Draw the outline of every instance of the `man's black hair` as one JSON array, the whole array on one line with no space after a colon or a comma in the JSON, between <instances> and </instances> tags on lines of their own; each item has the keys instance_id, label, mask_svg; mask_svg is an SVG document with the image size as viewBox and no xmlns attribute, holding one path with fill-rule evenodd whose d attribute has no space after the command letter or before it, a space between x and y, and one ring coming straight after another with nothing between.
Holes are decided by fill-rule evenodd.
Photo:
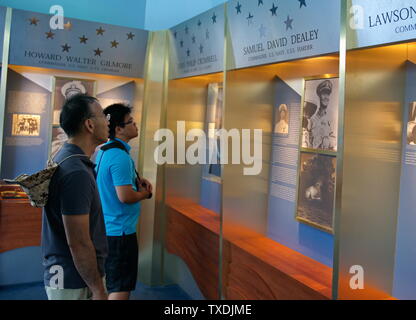
<instances>
[{"instance_id":1,"label":"man's black hair","mask_svg":"<svg viewBox=\"0 0 416 320\"><path fill-rule=\"evenodd\" d=\"M64 104L61 111L60 116L60 125L68 137L72 137L81 132L82 125L85 120L93 116L91 110L90 105L97 101L97 99L93 97L83 94L77 94L67 99Z\"/></svg>"},{"instance_id":2,"label":"man's black hair","mask_svg":"<svg viewBox=\"0 0 416 320\"><path fill-rule=\"evenodd\" d=\"M115 139L116 129L117 126L122 127L126 126L125 125L125 119L126 115L131 114L132 110L133 109L129 106L121 103L116 103L111 105L104 109L104 114L106 115L110 114L109 134L109 138L111 139Z\"/></svg>"}]
</instances>

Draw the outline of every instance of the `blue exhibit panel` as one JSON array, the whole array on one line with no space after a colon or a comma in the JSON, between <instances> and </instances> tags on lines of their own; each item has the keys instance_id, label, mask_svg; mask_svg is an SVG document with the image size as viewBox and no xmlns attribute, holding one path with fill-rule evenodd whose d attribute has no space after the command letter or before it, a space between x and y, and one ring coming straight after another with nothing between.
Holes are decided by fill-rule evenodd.
<instances>
[{"instance_id":1,"label":"blue exhibit panel","mask_svg":"<svg viewBox=\"0 0 416 320\"><path fill-rule=\"evenodd\" d=\"M11 250L0 254L0 286L4 286L36 282L43 282L43 273L42 260L41 247L37 246L32 246Z\"/></svg>"},{"instance_id":2,"label":"blue exhibit panel","mask_svg":"<svg viewBox=\"0 0 416 320\"><path fill-rule=\"evenodd\" d=\"M267 236L272 239L319 262L331 267L333 262L333 235L299 222L295 218L298 161L299 146L298 148L300 124L301 100L301 96L281 79L276 78L276 95L275 116L279 106L283 104L287 105L289 116L289 125L288 134L282 135L275 133L273 135L271 175L270 179L269 194ZM275 120L272 127L275 127L276 122Z\"/></svg>"},{"instance_id":3,"label":"blue exhibit panel","mask_svg":"<svg viewBox=\"0 0 416 320\"><path fill-rule=\"evenodd\" d=\"M402 165L400 193L400 200L396 242L395 272L394 279L393 296L400 299L416 299L416 214L415 210L416 206L415 188L416 176L416 146L413 141L408 141L408 131L413 125L415 120L416 96L416 64L408 62L406 68L407 68L406 87L406 101L403 115L403 136Z\"/></svg>"},{"instance_id":4,"label":"blue exhibit panel","mask_svg":"<svg viewBox=\"0 0 416 320\"><path fill-rule=\"evenodd\" d=\"M48 156L48 140L50 117L50 107L51 93L47 90L16 72L12 70L8 70L7 92L6 103L6 110L4 128L4 138L2 154L2 159L1 178L14 178L23 173L31 174L45 168ZM39 120L38 130L34 130L31 135L26 129L24 132L16 132L16 127L20 121L18 117L25 117L28 116Z\"/></svg>"},{"instance_id":5,"label":"blue exhibit panel","mask_svg":"<svg viewBox=\"0 0 416 320\"><path fill-rule=\"evenodd\" d=\"M204 207L216 213L220 214L221 208L221 189L222 185L219 183L202 177L201 185L201 189L200 204Z\"/></svg>"},{"instance_id":6,"label":"blue exhibit panel","mask_svg":"<svg viewBox=\"0 0 416 320\"><path fill-rule=\"evenodd\" d=\"M297 59L332 53L339 51L339 44L341 4L341 0L322 0L316 1L306 0L298 1L294 0L276 1L234 0L228 0L227 14L232 46L236 67L241 68ZM321 16L325 11L325 18Z\"/></svg>"},{"instance_id":7,"label":"blue exhibit panel","mask_svg":"<svg viewBox=\"0 0 416 320\"><path fill-rule=\"evenodd\" d=\"M128 101L131 105L134 100L134 90L135 86L134 82L130 82L128 83L99 94L97 96L98 99L110 99L124 101ZM107 107L104 104L103 108Z\"/></svg>"},{"instance_id":8,"label":"blue exhibit panel","mask_svg":"<svg viewBox=\"0 0 416 320\"><path fill-rule=\"evenodd\" d=\"M144 74L144 65L148 36L148 32L144 30L123 27L75 19L69 19L63 29L51 30L50 23L51 16L39 13L17 10L13 10L12 18L9 61L10 64L47 68L55 68L66 70L142 78Z\"/></svg>"},{"instance_id":9,"label":"blue exhibit panel","mask_svg":"<svg viewBox=\"0 0 416 320\"><path fill-rule=\"evenodd\" d=\"M178 25L170 29L170 50L171 72L171 78L180 78L223 71L224 37L224 6L220 5Z\"/></svg>"}]
</instances>

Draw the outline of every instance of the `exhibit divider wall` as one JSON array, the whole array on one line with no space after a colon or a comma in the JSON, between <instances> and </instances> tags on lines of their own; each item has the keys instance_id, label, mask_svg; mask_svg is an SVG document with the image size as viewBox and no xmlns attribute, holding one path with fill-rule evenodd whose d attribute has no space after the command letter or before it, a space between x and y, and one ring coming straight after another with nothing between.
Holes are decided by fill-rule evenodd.
<instances>
[{"instance_id":1,"label":"exhibit divider wall","mask_svg":"<svg viewBox=\"0 0 416 320\"><path fill-rule=\"evenodd\" d=\"M153 184L153 198L142 203L138 232L140 233L139 280L143 283L149 285L159 285L166 284L163 275L163 246L165 231L164 185L164 166L158 166L154 159L154 151L159 143L153 139L158 129L165 127L166 101L168 77L168 55L169 51L168 44L168 31L150 32L145 72L145 78L143 110L140 139L139 164L140 172Z\"/></svg>"},{"instance_id":2,"label":"exhibit divider wall","mask_svg":"<svg viewBox=\"0 0 416 320\"><path fill-rule=\"evenodd\" d=\"M337 223L339 236L338 249L339 280L338 299L416 299L414 232L415 222L413 188L415 175L414 162L415 156L413 130L414 125L415 77L415 39L414 24L416 20L416 8L413 1L373 1L349 0L343 12L347 48L346 57L345 94L344 159L342 201Z\"/></svg>"}]
</instances>

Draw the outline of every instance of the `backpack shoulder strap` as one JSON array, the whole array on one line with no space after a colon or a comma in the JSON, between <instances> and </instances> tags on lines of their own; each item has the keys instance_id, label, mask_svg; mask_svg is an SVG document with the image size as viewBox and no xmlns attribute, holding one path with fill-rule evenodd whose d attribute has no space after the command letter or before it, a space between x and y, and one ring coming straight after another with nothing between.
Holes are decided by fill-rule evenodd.
<instances>
[{"instance_id":1,"label":"backpack shoulder strap","mask_svg":"<svg viewBox=\"0 0 416 320\"><path fill-rule=\"evenodd\" d=\"M117 140L111 140L111 143L106 144L100 148L103 151L99 161L99 163L97 167L97 172L98 172L102 158L103 158L105 151L112 149L116 149L115 148L123 150L128 154L130 154L124 145L124 144ZM135 170L136 174L139 180L140 180L140 177L136 169Z\"/></svg>"},{"instance_id":2,"label":"backpack shoulder strap","mask_svg":"<svg viewBox=\"0 0 416 320\"><path fill-rule=\"evenodd\" d=\"M84 154L75 154L71 155L65 158L58 163L58 167L60 165L65 161L70 158L78 156L85 157L89 158L88 157L88 156Z\"/></svg>"},{"instance_id":3,"label":"backpack shoulder strap","mask_svg":"<svg viewBox=\"0 0 416 320\"><path fill-rule=\"evenodd\" d=\"M98 172L100 167L101 161L104 156L105 151L112 149L116 149L115 148L123 150L128 154L128 151L124 145L120 141L116 140L111 140L111 143L108 143L102 146L100 149L102 152L99 162L97 166L97 174Z\"/></svg>"}]
</instances>

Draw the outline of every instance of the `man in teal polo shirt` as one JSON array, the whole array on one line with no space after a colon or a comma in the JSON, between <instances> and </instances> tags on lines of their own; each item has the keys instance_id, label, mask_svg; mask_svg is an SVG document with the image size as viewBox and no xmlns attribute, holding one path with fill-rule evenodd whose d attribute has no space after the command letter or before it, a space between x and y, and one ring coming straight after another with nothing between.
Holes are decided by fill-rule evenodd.
<instances>
[{"instance_id":1,"label":"man in teal polo shirt","mask_svg":"<svg viewBox=\"0 0 416 320\"><path fill-rule=\"evenodd\" d=\"M96 157L97 184L102 204L109 249L108 257L105 264L106 274L106 282L110 300L129 300L130 292L134 290L136 285L138 262L138 249L136 229L140 211L140 201L147 199L151 196L152 186L146 179L142 179L136 174L134 162L129 154L131 148L127 143L138 136L138 129L134 120L131 115L131 107L121 104L114 104L104 109L104 114L110 116L109 133L110 140L101 148Z\"/></svg>"}]
</instances>

